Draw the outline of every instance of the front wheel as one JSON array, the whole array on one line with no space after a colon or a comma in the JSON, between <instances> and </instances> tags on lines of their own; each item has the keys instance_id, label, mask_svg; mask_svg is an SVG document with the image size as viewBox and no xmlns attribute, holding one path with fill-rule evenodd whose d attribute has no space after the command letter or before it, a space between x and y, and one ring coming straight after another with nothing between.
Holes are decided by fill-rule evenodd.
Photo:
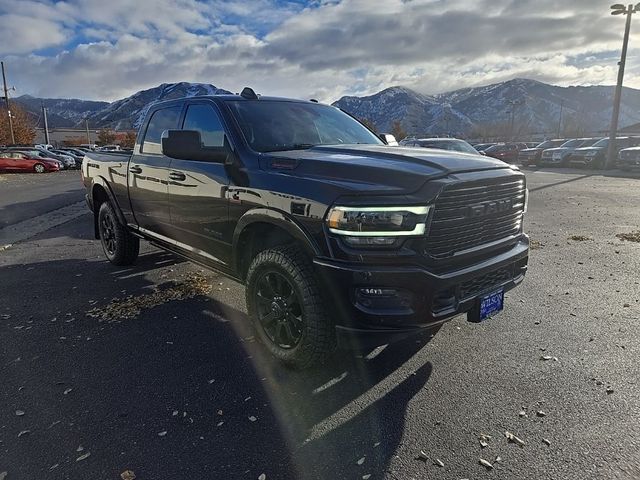
<instances>
[{"instance_id":1,"label":"front wheel","mask_svg":"<svg viewBox=\"0 0 640 480\"><path fill-rule=\"evenodd\" d=\"M34 171L37 173L43 173L45 172L45 168L43 164L37 163L34 167Z\"/></svg>"},{"instance_id":2,"label":"front wheel","mask_svg":"<svg viewBox=\"0 0 640 480\"><path fill-rule=\"evenodd\" d=\"M270 352L277 358L286 364L295 368L306 368L320 363L335 349L336 341L335 328L326 311L310 260L296 246L285 246L262 251L254 258L249 268L246 284L246 298L248 310L258 337Z\"/></svg>"},{"instance_id":3,"label":"front wheel","mask_svg":"<svg viewBox=\"0 0 640 480\"><path fill-rule=\"evenodd\" d=\"M101 242L103 249L108 260L115 265L120 266L130 265L134 263L139 253L139 238L131 234L118 220L115 212L112 206L109 202L105 202L100 205L98 213L98 229Z\"/></svg>"}]
</instances>

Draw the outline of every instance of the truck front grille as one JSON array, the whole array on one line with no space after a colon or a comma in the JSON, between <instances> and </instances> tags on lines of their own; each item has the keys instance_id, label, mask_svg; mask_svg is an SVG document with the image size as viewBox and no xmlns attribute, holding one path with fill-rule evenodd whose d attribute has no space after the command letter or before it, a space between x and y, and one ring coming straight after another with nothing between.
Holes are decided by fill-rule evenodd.
<instances>
[{"instance_id":1,"label":"truck front grille","mask_svg":"<svg viewBox=\"0 0 640 480\"><path fill-rule=\"evenodd\" d=\"M425 253L432 257L448 257L489 244L514 237L520 233L524 208L526 187L523 177L512 177L461 183L446 187L436 200L430 227L425 244Z\"/></svg>"}]
</instances>

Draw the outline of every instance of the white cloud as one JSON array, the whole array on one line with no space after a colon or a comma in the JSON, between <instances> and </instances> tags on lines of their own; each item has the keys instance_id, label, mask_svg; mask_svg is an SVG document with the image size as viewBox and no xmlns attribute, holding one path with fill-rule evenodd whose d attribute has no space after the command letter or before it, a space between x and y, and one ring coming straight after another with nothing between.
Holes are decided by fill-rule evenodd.
<instances>
[{"instance_id":1,"label":"white cloud","mask_svg":"<svg viewBox=\"0 0 640 480\"><path fill-rule=\"evenodd\" d=\"M388 0L374 3L368 0L319 1L302 10L298 4L263 0L201 2L194 0L73 0L59 3L0 0L0 27L16 15L42 24L26 33L15 32L16 41L0 46L0 53L13 54L5 60L11 65L12 80L22 91L40 95L113 100L166 81L201 81L237 92L246 84L268 94L318 98L330 102L344 94L366 94L399 83L429 94L523 76L564 85L614 83L623 25L621 19L609 16L608 7L598 0L588 0L560 5L551 0ZM640 87L633 73L640 70L633 62L640 52L631 51L627 85ZM56 55L34 54L43 48L61 48ZM632 42L640 42L640 34L633 35Z\"/></svg>"}]
</instances>

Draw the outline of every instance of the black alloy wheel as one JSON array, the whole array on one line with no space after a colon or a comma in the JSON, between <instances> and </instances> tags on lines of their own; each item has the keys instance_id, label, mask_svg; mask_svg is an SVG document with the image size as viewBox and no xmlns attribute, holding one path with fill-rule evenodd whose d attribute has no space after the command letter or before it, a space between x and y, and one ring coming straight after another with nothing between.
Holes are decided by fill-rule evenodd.
<instances>
[{"instance_id":1,"label":"black alloy wheel","mask_svg":"<svg viewBox=\"0 0 640 480\"><path fill-rule=\"evenodd\" d=\"M114 220L110 214L106 214L101 217L99 225L100 232L100 236L102 240L105 251L110 255L115 255L116 251L116 240Z\"/></svg>"},{"instance_id":2,"label":"black alloy wheel","mask_svg":"<svg viewBox=\"0 0 640 480\"><path fill-rule=\"evenodd\" d=\"M281 272L270 270L263 273L257 281L254 292L258 319L269 340L282 349L288 350L296 347L302 339L304 328L303 314L299 296L293 284Z\"/></svg>"}]
</instances>

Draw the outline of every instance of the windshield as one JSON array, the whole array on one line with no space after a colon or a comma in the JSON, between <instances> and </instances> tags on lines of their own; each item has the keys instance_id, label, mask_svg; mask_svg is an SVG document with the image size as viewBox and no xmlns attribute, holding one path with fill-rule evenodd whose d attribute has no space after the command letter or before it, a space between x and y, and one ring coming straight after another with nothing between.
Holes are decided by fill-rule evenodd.
<instances>
[{"instance_id":1,"label":"windshield","mask_svg":"<svg viewBox=\"0 0 640 480\"><path fill-rule=\"evenodd\" d=\"M245 101L227 101L242 131L247 142L254 151L267 152L309 148L320 145L361 144L382 145L383 143L378 137L357 121L337 108L320 104L286 101L273 101L267 100Z\"/></svg>"},{"instance_id":2,"label":"windshield","mask_svg":"<svg viewBox=\"0 0 640 480\"><path fill-rule=\"evenodd\" d=\"M505 150L507 146L504 144L500 144L498 145L494 145L486 149L485 152L491 153L493 152L497 152Z\"/></svg>"},{"instance_id":3,"label":"windshield","mask_svg":"<svg viewBox=\"0 0 640 480\"><path fill-rule=\"evenodd\" d=\"M603 148L608 147L609 140L608 138L604 138L602 139L601 139L592 145L592 147L596 147Z\"/></svg>"},{"instance_id":4,"label":"windshield","mask_svg":"<svg viewBox=\"0 0 640 480\"><path fill-rule=\"evenodd\" d=\"M554 140L548 140L541 143L534 148L543 149L553 148L562 144L562 141Z\"/></svg>"},{"instance_id":5,"label":"windshield","mask_svg":"<svg viewBox=\"0 0 640 480\"><path fill-rule=\"evenodd\" d=\"M570 140L562 144L561 147L566 148L573 148L582 146L585 142L585 140L583 139L573 139L575 140Z\"/></svg>"},{"instance_id":6,"label":"windshield","mask_svg":"<svg viewBox=\"0 0 640 480\"><path fill-rule=\"evenodd\" d=\"M428 141L419 141L420 146L428 148L440 149L460 152L467 153L477 154L478 152L476 149L466 142L461 140L432 140Z\"/></svg>"}]
</instances>

